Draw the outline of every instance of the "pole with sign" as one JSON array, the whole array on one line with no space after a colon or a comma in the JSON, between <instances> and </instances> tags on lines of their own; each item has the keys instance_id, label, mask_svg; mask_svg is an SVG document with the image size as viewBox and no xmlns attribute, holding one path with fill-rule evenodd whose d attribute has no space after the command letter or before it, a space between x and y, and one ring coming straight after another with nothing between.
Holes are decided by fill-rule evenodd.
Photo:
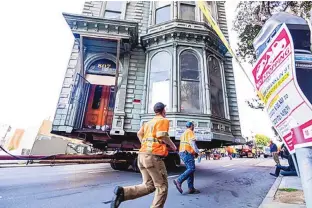
<instances>
[{"instance_id":1,"label":"pole with sign","mask_svg":"<svg viewBox=\"0 0 312 208\"><path fill-rule=\"evenodd\" d=\"M305 25L305 21L300 22L300 18L287 14L281 14L289 19L294 18L301 24L289 24L281 22L274 27L278 29L272 37L266 41L261 54L258 59L252 72L256 88L261 93L265 105L265 109L274 127L283 140L293 158L297 158L300 175L306 201L307 207L312 207L312 147L312 107L311 103L312 97L312 89L311 85L312 75L312 55L309 49L309 44L302 44L307 31L303 29ZM267 34L271 35L270 24L270 19L266 24L269 26L263 28ZM307 45L307 49L301 47ZM277 23L273 19L271 22ZM298 32L300 27L302 31ZM302 38L297 36L303 35Z\"/></svg>"}]
</instances>

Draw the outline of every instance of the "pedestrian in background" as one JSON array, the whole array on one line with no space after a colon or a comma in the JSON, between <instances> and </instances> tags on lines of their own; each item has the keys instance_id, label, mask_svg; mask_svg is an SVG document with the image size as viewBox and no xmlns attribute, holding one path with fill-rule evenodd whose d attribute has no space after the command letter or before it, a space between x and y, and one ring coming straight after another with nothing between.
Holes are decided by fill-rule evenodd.
<instances>
[{"instance_id":1,"label":"pedestrian in background","mask_svg":"<svg viewBox=\"0 0 312 208\"><path fill-rule=\"evenodd\" d=\"M189 195L190 194L196 194L200 193L200 191L194 188L194 183L195 161L195 155L198 154L198 157L201 157L201 154L197 147L196 143L195 142L196 140L194 132L194 124L191 122L187 122L186 125L187 128L185 132L181 135L180 140L179 154L186 167L186 171L179 176L178 179L173 181L178 191L182 194L183 192L182 187L182 183L186 180L187 180L189 192L188 190Z\"/></svg>"},{"instance_id":2,"label":"pedestrian in background","mask_svg":"<svg viewBox=\"0 0 312 208\"><path fill-rule=\"evenodd\" d=\"M279 158L277 145L272 141L274 140L270 140L270 143L269 148L270 146L270 151L276 164L276 165L280 165L280 163Z\"/></svg>"},{"instance_id":3,"label":"pedestrian in background","mask_svg":"<svg viewBox=\"0 0 312 208\"><path fill-rule=\"evenodd\" d=\"M168 154L167 144L175 151L177 150L176 146L171 140L168 133L169 129L169 120L166 119L165 105L162 103L156 103L154 106L154 111L156 115L152 120L144 124L138 132L137 135L141 143L141 147L139 151L138 160L138 166L142 175L143 183L135 186L121 187L119 186L115 188L114 193L115 194L111 203L111 208L118 208L121 202L138 198L149 194L156 191L151 208L163 208L166 200L167 199L168 189L167 171L163 160Z\"/></svg>"}]
</instances>

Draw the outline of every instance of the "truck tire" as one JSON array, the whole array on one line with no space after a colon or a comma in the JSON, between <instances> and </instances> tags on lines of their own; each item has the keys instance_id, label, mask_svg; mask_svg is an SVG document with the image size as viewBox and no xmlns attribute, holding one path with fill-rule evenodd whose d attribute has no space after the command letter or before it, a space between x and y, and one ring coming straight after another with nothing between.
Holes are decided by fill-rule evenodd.
<instances>
[{"instance_id":1,"label":"truck tire","mask_svg":"<svg viewBox=\"0 0 312 208\"><path fill-rule=\"evenodd\" d=\"M124 170L122 171L127 170L128 170L129 166L129 164L127 163L121 163L111 162L110 164L112 168L112 169L117 170Z\"/></svg>"},{"instance_id":2,"label":"truck tire","mask_svg":"<svg viewBox=\"0 0 312 208\"><path fill-rule=\"evenodd\" d=\"M180 157L178 153L173 153L175 154L170 154L166 157L165 161L164 161L167 168L168 169L173 170L180 166L181 162Z\"/></svg>"},{"instance_id":3,"label":"truck tire","mask_svg":"<svg viewBox=\"0 0 312 208\"><path fill-rule=\"evenodd\" d=\"M140 171L139 167L138 166L138 158L137 157L133 160L132 165L132 167L133 171L139 173Z\"/></svg>"}]
</instances>

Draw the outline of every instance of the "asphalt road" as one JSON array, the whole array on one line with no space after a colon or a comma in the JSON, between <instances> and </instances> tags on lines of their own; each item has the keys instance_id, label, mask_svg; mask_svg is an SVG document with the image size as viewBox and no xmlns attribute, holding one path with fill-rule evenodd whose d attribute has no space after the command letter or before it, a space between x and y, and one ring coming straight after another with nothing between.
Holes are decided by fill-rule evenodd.
<instances>
[{"instance_id":1,"label":"asphalt road","mask_svg":"<svg viewBox=\"0 0 312 208\"><path fill-rule=\"evenodd\" d=\"M137 184L141 183L141 175L133 172L122 172L112 170L108 164L93 164L89 165L75 165L61 166L0 168L0 207L7 208L66 208L95 207L108 208L112 196L112 192L115 186L120 185L124 186ZM173 185L172 180L176 178L183 168L174 172L169 172L169 194L165 207L170 208L185 208L189 207L196 208L202 207L221 208L237 208L252 207L257 208L260 204L275 180L269 173L274 170L274 164L273 159L253 159L249 158L228 160L230 159L226 158L216 161L206 161L204 158L201 163L197 165L197 169L195 177L195 187L202 192L198 195L180 195ZM154 194L135 200L126 202L121 205L120 208L136 207L145 208L149 207ZM185 182L184 186L185 192L187 188Z\"/></svg>"}]
</instances>

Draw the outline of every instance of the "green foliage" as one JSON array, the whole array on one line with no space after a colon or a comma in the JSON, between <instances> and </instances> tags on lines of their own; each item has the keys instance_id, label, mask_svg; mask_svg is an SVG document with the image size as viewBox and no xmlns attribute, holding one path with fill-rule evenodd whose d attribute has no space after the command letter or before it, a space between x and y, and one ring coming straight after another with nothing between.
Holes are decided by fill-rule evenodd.
<instances>
[{"instance_id":1,"label":"green foliage","mask_svg":"<svg viewBox=\"0 0 312 208\"><path fill-rule=\"evenodd\" d=\"M267 146L270 140L270 138L264 135L260 134L256 134L255 136L256 144L259 145L263 146Z\"/></svg>"},{"instance_id":2,"label":"green foliage","mask_svg":"<svg viewBox=\"0 0 312 208\"><path fill-rule=\"evenodd\" d=\"M254 63L256 60L255 53L252 42L259 32L264 24L270 17L276 13L286 11L304 17L309 17L310 12L312 7L312 1L241 1L238 5L236 11L236 16L234 21L234 25L233 29L238 33L239 40L237 54L239 58L243 61L247 61L250 63Z\"/></svg>"},{"instance_id":3,"label":"green foliage","mask_svg":"<svg viewBox=\"0 0 312 208\"><path fill-rule=\"evenodd\" d=\"M236 14L235 19L233 23L233 28L238 34L238 48L236 52L239 59L252 64L256 61L255 51L253 47L253 41L261 29L264 24L270 17L276 13L286 11L298 15L302 17L309 17L312 9L312 1L241 1L238 5L236 9ZM247 101L248 106L254 109L264 110L264 105L259 98L256 98L251 100Z\"/></svg>"}]
</instances>

